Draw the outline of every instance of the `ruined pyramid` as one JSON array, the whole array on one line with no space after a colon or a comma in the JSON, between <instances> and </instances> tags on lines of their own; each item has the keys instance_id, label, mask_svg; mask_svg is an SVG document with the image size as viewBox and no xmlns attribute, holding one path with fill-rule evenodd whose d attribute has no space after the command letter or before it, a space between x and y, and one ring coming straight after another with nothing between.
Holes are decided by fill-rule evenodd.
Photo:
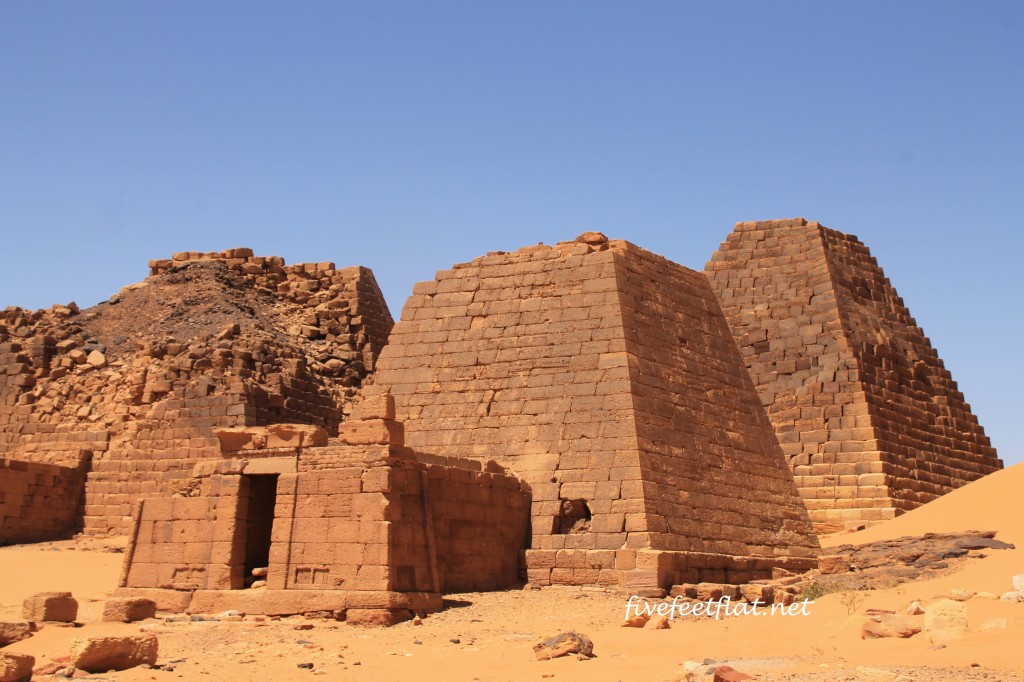
<instances>
[{"instance_id":1,"label":"ruined pyramid","mask_svg":"<svg viewBox=\"0 0 1024 682\"><path fill-rule=\"evenodd\" d=\"M254 256L250 248L211 253L183 252L150 263L150 276L85 311L72 304L34 311L13 307L0 311L0 457L0 479L7 497L0 501L0 543L47 539L83 526L89 533L130 532L133 506L140 498L171 495L187 484L197 460L221 456L216 428L284 422L313 425L333 435L351 408L355 394L386 341L393 321L371 271L362 267L338 268L332 263L285 264L282 258Z\"/></svg>"}]
</instances>

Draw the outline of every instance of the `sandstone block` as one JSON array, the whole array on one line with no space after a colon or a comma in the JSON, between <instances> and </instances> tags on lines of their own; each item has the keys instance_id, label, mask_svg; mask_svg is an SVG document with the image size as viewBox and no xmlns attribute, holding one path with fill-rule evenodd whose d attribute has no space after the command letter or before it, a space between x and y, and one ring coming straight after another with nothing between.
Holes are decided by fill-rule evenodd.
<instances>
[{"instance_id":1,"label":"sandstone block","mask_svg":"<svg viewBox=\"0 0 1024 682\"><path fill-rule=\"evenodd\" d=\"M966 632L968 624L967 608L964 603L943 598L925 607L924 620L924 630L930 640L937 643L960 638Z\"/></svg>"},{"instance_id":2,"label":"sandstone block","mask_svg":"<svg viewBox=\"0 0 1024 682\"><path fill-rule=\"evenodd\" d=\"M34 595L24 601L22 614L24 619L31 621L37 621L74 622L77 617L78 603L72 596L70 592L47 592Z\"/></svg>"},{"instance_id":3,"label":"sandstone block","mask_svg":"<svg viewBox=\"0 0 1024 682\"><path fill-rule=\"evenodd\" d=\"M868 619L862 624L861 639L887 638L891 637L902 638L911 637L921 631L922 625L918 619L890 614Z\"/></svg>"},{"instance_id":4,"label":"sandstone block","mask_svg":"<svg viewBox=\"0 0 1024 682\"><path fill-rule=\"evenodd\" d=\"M116 598L106 601L101 620L111 622L133 622L155 617L156 613L156 604L153 600L144 598Z\"/></svg>"},{"instance_id":5,"label":"sandstone block","mask_svg":"<svg viewBox=\"0 0 1024 682\"><path fill-rule=\"evenodd\" d=\"M28 638L35 631L35 627L33 623L25 621L4 621L0 623L0 647Z\"/></svg>"},{"instance_id":6,"label":"sandstone block","mask_svg":"<svg viewBox=\"0 0 1024 682\"><path fill-rule=\"evenodd\" d=\"M35 658L30 655L17 654L0 652L0 682L28 682L32 677L33 668L35 664Z\"/></svg>"},{"instance_id":7,"label":"sandstone block","mask_svg":"<svg viewBox=\"0 0 1024 682\"><path fill-rule=\"evenodd\" d=\"M71 650L71 663L75 668L93 673L106 672L112 670L124 670L145 664L153 665L157 662L159 642L155 635L140 636L79 638L72 641Z\"/></svg>"}]
</instances>

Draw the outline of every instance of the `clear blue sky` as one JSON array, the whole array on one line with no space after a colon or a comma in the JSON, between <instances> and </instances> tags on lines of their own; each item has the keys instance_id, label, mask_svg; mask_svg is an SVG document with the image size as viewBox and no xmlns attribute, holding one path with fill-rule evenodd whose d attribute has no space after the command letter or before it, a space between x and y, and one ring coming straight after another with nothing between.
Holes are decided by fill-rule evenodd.
<instances>
[{"instance_id":1,"label":"clear blue sky","mask_svg":"<svg viewBox=\"0 0 1024 682\"><path fill-rule=\"evenodd\" d=\"M484 252L570 239L583 230L598 229L699 269L738 220L802 216L857 235L867 243L938 349L1006 462L1021 461L1024 450L1021 265L1024 248L1024 2L379 2L38 2L1 0L0 25L0 304L39 307L72 300L88 306L146 275L146 260L179 251L245 246L295 262L329 260L372 267L396 316L413 283Z\"/></svg>"}]
</instances>

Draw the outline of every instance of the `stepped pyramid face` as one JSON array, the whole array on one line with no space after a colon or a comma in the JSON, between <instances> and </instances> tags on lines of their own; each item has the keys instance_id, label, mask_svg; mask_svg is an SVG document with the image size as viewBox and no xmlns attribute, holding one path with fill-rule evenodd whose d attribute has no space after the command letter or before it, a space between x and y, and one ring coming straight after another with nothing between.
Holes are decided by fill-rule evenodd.
<instances>
[{"instance_id":1,"label":"stepped pyramid face","mask_svg":"<svg viewBox=\"0 0 1024 682\"><path fill-rule=\"evenodd\" d=\"M868 250L856 237L798 219L738 224L707 265L706 272L714 288L818 530L828 531L888 519L1003 466L943 363Z\"/></svg>"},{"instance_id":2,"label":"stepped pyramid face","mask_svg":"<svg viewBox=\"0 0 1024 682\"><path fill-rule=\"evenodd\" d=\"M495 460L527 481L532 489L532 542L526 558L531 582L655 586L702 580L739 582L769 574L772 566L804 567L813 563L817 542L781 450L706 277L627 243L587 232L575 242L489 255L438 273L436 280L417 285L378 362L374 385L391 391L396 403L396 417L405 423L405 446L427 454Z\"/></svg>"}]
</instances>

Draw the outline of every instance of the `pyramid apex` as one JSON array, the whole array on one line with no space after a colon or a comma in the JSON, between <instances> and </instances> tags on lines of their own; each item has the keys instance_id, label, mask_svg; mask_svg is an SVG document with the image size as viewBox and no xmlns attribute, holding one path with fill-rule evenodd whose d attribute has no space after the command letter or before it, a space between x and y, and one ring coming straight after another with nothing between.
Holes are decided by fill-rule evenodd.
<instances>
[{"instance_id":1,"label":"pyramid apex","mask_svg":"<svg viewBox=\"0 0 1024 682\"><path fill-rule=\"evenodd\" d=\"M580 234L574 241L577 242L595 246L608 244L609 240L607 236L601 232L597 231L587 231Z\"/></svg>"}]
</instances>

